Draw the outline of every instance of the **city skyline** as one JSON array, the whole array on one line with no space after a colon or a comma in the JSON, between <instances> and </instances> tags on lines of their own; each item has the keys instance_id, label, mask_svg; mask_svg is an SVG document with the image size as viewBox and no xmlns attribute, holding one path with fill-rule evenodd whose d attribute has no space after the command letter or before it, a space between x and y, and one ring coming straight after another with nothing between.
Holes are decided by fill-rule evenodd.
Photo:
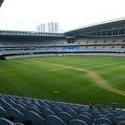
<instances>
[{"instance_id":1,"label":"city skyline","mask_svg":"<svg viewBox=\"0 0 125 125\"><path fill-rule=\"evenodd\" d=\"M61 26L62 32L68 31L71 30L93 24L106 21L106 20L110 20L119 18L124 17L125 9L125 1L123 0L115 0L117 1L111 0L93 0L95 1L87 0L73 0L75 1L70 0L66 1L66 0L61 1L55 0L52 1L48 0L44 1L38 0L5 0L1 8L0 9L0 30L17 30L30 31L34 31L36 30L36 26L42 23L47 23L52 21L54 22L58 22Z\"/></svg>"}]
</instances>

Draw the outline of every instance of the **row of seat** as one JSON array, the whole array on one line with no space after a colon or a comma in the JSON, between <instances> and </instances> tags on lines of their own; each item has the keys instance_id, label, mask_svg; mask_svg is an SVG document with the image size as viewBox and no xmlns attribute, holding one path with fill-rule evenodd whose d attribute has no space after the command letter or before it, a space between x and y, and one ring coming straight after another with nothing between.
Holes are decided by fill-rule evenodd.
<instances>
[{"instance_id":1,"label":"row of seat","mask_svg":"<svg viewBox=\"0 0 125 125\"><path fill-rule=\"evenodd\" d=\"M0 95L0 125L125 125L125 111L123 110L117 110L110 108L97 108L92 106L80 105L64 103L51 101L36 99L25 98L21 97L5 95Z\"/></svg>"},{"instance_id":2,"label":"row of seat","mask_svg":"<svg viewBox=\"0 0 125 125\"><path fill-rule=\"evenodd\" d=\"M35 49L31 50L33 49L25 50L16 50L18 49L12 50L0 50L0 55L7 55L5 54L9 55L14 54L19 54L34 53L43 53L47 52L45 53L50 52L87 52L85 53L89 52L87 53L93 52L100 53L104 52L102 53L107 53L105 52L110 53L110 52L113 53L121 53L125 52L125 49L124 48L120 49L114 48L113 49L109 48L102 48L104 49L100 48L72 48L72 49L60 47L58 48L56 48L52 47L54 48L49 48Z\"/></svg>"},{"instance_id":3,"label":"row of seat","mask_svg":"<svg viewBox=\"0 0 125 125\"><path fill-rule=\"evenodd\" d=\"M10 41L4 40L2 41L1 39L0 43L0 47L2 47L6 46L6 47L10 46L14 47L12 46L32 46L45 45L62 45L67 44L66 39L65 41L63 40L58 40L44 41Z\"/></svg>"}]
</instances>

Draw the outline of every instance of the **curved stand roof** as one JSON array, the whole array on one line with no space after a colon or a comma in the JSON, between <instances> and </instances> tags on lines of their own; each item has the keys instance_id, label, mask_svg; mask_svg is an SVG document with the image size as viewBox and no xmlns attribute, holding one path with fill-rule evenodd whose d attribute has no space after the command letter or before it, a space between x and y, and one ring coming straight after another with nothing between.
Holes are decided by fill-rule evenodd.
<instances>
[{"instance_id":1,"label":"curved stand roof","mask_svg":"<svg viewBox=\"0 0 125 125\"><path fill-rule=\"evenodd\" d=\"M102 23L94 25L88 26L81 28L70 31L65 33L66 35L73 36L105 36L118 35L122 35L124 34L125 36L125 19L120 19L122 20L119 20L107 22Z\"/></svg>"}]
</instances>

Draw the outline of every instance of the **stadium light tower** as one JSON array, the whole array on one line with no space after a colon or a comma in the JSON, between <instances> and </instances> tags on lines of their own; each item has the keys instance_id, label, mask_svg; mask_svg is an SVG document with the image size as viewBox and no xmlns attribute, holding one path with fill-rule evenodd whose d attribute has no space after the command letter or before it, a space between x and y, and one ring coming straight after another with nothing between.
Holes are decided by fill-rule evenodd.
<instances>
[{"instance_id":1,"label":"stadium light tower","mask_svg":"<svg viewBox=\"0 0 125 125\"><path fill-rule=\"evenodd\" d=\"M4 1L5 0L0 0L0 8L1 6Z\"/></svg>"}]
</instances>

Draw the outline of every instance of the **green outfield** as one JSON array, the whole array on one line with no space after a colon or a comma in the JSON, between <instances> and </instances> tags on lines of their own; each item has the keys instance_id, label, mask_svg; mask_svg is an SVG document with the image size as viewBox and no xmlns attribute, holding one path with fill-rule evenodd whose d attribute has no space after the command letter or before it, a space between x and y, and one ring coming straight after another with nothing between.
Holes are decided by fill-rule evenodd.
<instances>
[{"instance_id":1,"label":"green outfield","mask_svg":"<svg viewBox=\"0 0 125 125\"><path fill-rule=\"evenodd\" d=\"M0 61L0 93L29 97L49 99L77 103L83 104L91 101L97 103L103 102L108 103L125 103L125 58L116 57L84 56L63 56L61 57L48 57L34 58L18 59L12 60Z\"/></svg>"}]
</instances>

